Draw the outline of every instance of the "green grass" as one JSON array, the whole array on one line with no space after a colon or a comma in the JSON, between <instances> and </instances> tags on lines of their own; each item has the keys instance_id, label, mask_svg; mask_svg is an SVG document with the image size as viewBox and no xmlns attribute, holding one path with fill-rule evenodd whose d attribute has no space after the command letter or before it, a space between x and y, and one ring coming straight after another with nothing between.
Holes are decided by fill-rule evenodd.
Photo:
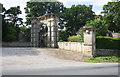
<instances>
[{"instance_id":1,"label":"green grass","mask_svg":"<svg viewBox=\"0 0 120 77\"><path fill-rule=\"evenodd\" d=\"M100 56L98 57L90 58L86 61L88 62L95 63L105 62L116 63L120 63L120 57L114 56Z\"/></svg>"}]
</instances>

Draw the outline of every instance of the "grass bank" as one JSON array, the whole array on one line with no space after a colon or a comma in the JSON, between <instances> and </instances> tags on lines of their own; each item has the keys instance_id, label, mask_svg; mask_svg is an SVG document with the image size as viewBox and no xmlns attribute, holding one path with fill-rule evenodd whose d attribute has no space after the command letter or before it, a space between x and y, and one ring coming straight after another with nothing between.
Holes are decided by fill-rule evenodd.
<instances>
[{"instance_id":1,"label":"grass bank","mask_svg":"<svg viewBox=\"0 0 120 77\"><path fill-rule=\"evenodd\" d=\"M120 63L120 57L114 56L97 56L99 57L90 58L85 62L96 63L104 62L115 63Z\"/></svg>"}]
</instances>

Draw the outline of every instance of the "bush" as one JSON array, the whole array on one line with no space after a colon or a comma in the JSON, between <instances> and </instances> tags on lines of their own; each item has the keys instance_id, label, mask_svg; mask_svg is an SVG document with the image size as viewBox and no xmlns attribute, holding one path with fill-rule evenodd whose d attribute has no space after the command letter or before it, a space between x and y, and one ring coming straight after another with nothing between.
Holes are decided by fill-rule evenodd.
<instances>
[{"instance_id":1,"label":"bush","mask_svg":"<svg viewBox=\"0 0 120 77\"><path fill-rule=\"evenodd\" d=\"M59 40L59 42L65 42L63 40Z\"/></svg>"},{"instance_id":2,"label":"bush","mask_svg":"<svg viewBox=\"0 0 120 77\"><path fill-rule=\"evenodd\" d=\"M80 38L80 42L84 42L84 31L82 29L78 29L80 30L76 33Z\"/></svg>"},{"instance_id":3,"label":"bush","mask_svg":"<svg viewBox=\"0 0 120 77\"><path fill-rule=\"evenodd\" d=\"M80 37L78 36L74 36L76 35L68 37L68 41L71 42L80 42Z\"/></svg>"},{"instance_id":4,"label":"bush","mask_svg":"<svg viewBox=\"0 0 120 77\"><path fill-rule=\"evenodd\" d=\"M120 38L115 38L102 36L97 36L96 39L96 48L101 49L115 49L120 50L120 46L119 48L120 44Z\"/></svg>"}]
</instances>

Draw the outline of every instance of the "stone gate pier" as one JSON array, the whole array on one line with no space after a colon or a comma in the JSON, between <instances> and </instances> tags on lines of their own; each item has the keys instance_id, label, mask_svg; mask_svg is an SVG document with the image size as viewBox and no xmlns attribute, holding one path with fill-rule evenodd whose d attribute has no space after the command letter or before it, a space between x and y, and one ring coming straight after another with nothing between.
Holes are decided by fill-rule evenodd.
<instances>
[{"instance_id":1,"label":"stone gate pier","mask_svg":"<svg viewBox=\"0 0 120 77\"><path fill-rule=\"evenodd\" d=\"M84 30L84 41L83 52L84 50L83 54L88 56L92 56L92 57L96 56L96 52L95 54L96 50L95 39L96 30L95 27L88 26L84 26L82 29Z\"/></svg>"}]
</instances>

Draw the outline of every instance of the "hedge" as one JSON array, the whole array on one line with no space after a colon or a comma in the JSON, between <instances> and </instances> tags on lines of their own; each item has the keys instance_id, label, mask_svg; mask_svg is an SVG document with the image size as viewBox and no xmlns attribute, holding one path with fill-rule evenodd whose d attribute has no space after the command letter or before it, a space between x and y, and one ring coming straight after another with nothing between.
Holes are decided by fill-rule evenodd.
<instances>
[{"instance_id":1,"label":"hedge","mask_svg":"<svg viewBox=\"0 0 120 77\"><path fill-rule=\"evenodd\" d=\"M75 36L69 36L68 39L69 42L79 42L80 41L80 37L78 36L73 35Z\"/></svg>"},{"instance_id":2,"label":"hedge","mask_svg":"<svg viewBox=\"0 0 120 77\"><path fill-rule=\"evenodd\" d=\"M120 38L115 38L103 36L97 36L96 39L96 48L99 49L115 49L120 50Z\"/></svg>"}]
</instances>

